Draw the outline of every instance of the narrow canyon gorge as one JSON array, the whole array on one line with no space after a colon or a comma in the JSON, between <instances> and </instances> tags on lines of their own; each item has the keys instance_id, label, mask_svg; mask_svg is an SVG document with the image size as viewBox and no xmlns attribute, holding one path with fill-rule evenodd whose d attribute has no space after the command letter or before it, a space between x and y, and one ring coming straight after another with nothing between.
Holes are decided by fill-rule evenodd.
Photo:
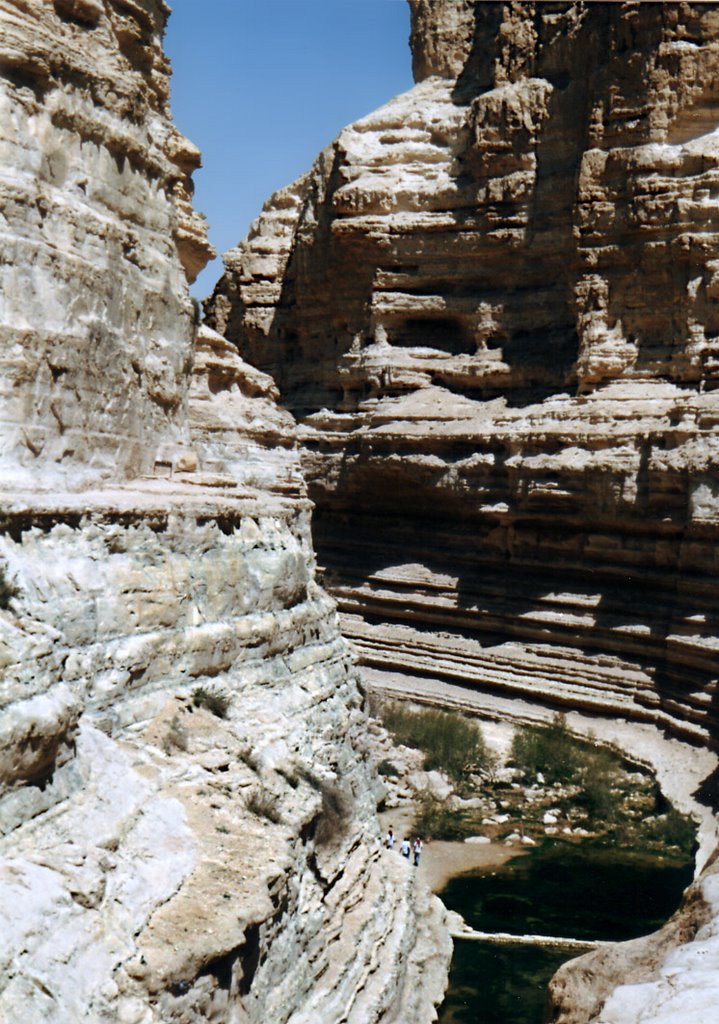
<instances>
[{"instance_id":1,"label":"narrow canyon gorge","mask_svg":"<svg viewBox=\"0 0 719 1024\"><path fill-rule=\"evenodd\" d=\"M562 967L551 983L551 1019L559 1024L710 1024L719 990L718 741L719 717L719 4L409 0L414 88L346 128L304 176L269 198L246 239L224 256L224 273L200 313L188 289L213 253L191 195L201 153L171 123L165 0L0 0L0 421L0 1019L28 1024L341 1024L430 1023L446 987L452 948L444 906L379 842L377 779L367 739L370 688L516 722L564 711L571 724L657 770L662 786L699 824L697 875L675 916L655 935L599 949Z\"/></svg>"},{"instance_id":2,"label":"narrow canyon gorge","mask_svg":"<svg viewBox=\"0 0 719 1024\"><path fill-rule=\"evenodd\" d=\"M511 698L653 726L689 744L714 749L717 729L717 435L719 116L719 11L713 3L475 3L411 0L414 89L346 128L306 175L269 199L246 240L225 256L225 273L206 305L208 322L278 383L283 402L296 416L314 518L314 537L324 583L338 601L343 628L373 684L426 695L428 679L490 695L511 715ZM581 968L599 988L583 1005L576 978L555 986L557 1020L584 1020L595 1014L620 970L612 965ZM631 968L631 979L672 988L663 974L648 964Z\"/></svg>"},{"instance_id":3,"label":"narrow canyon gorge","mask_svg":"<svg viewBox=\"0 0 719 1024\"><path fill-rule=\"evenodd\" d=\"M444 988L451 947L441 904L383 856L378 838L372 778L365 759L363 699L332 602L316 583L308 503L292 417L278 407L274 382L242 361L233 345L197 322L187 286L211 255L204 223L189 204L199 152L174 129L168 114L169 65L160 45L169 8L160 0L1 0L0 9L2 87L1 386L2 452L0 663L2 667L0 842L0 1020L50 1024L232 1021L295 1022L428 1019Z\"/></svg>"}]
</instances>

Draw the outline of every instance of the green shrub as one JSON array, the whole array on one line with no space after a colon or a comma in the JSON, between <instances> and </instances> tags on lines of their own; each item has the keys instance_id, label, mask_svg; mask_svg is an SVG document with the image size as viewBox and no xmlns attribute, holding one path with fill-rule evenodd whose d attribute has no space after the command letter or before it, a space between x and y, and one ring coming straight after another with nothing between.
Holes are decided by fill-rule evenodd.
<instances>
[{"instance_id":1,"label":"green shrub","mask_svg":"<svg viewBox=\"0 0 719 1024\"><path fill-rule=\"evenodd\" d=\"M590 766L582 770L580 783L582 790L578 798L578 803L584 806L590 819L599 822L612 822L616 820L619 813L619 803L614 789L616 780L616 773L603 767L599 761L594 768Z\"/></svg>"},{"instance_id":2,"label":"green shrub","mask_svg":"<svg viewBox=\"0 0 719 1024\"><path fill-rule=\"evenodd\" d=\"M548 784L573 781L582 763L578 741L570 734L564 715L556 714L549 726L530 726L516 731L513 738L511 750L511 760L525 778L534 779L540 772Z\"/></svg>"},{"instance_id":3,"label":"green shrub","mask_svg":"<svg viewBox=\"0 0 719 1024\"><path fill-rule=\"evenodd\" d=\"M231 703L231 698L226 694L214 689L207 688L203 686L198 686L192 693L193 706L205 709L217 717L225 719Z\"/></svg>"},{"instance_id":4,"label":"green shrub","mask_svg":"<svg viewBox=\"0 0 719 1024\"><path fill-rule=\"evenodd\" d=\"M586 784L591 788L596 781L600 789L604 785L615 785L620 765L619 759L610 752L591 743L574 737L569 730L564 715L556 714L549 725L526 727L515 732L512 743L511 760L525 778L534 779L541 772L546 784L567 783Z\"/></svg>"},{"instance_id":5,"label":"green shrub","mask_svg":"<svg viewBox=\"0 0 719 1024\"><path fill-rule=\"evenodd\" d=\"M447 800L443 800L429 793L425 793L417 800L412 828L412 834L434 839L454 840L465 838L466 830L463 826L461 815L457 811L453 810Z\"/></svg>"},{"instance_id":6,"label":"green shrub","mask_svg":"<svg viewBox=\"0 0 719 1024\"><path fill-rule=\"evenodd\" d=\"M398 769L389 759L384 759L377 765L377 770L378 774L387 777L396 777L399 773Z\"/></svg>"},{"instance_id":7,"label":"green shrub","mask_svg":"<svg viewBox=\"0 0 719 1024\"><path fill-rule=\"evenodd\" d=\"M276 797L263 787L260 787L252 790L245 800L245 805L249 811L259 817L265 818L271 822L277 824L281 823L281 818Z\"/></svg>"},{"instance_id":8,"label":"green shrub","mask_svg":"<svg viewBox=\"0 0 719 1024\"><path fill-rule=\"evenodd\" d=\"M8 609L12 600L19 596L20 591L15 581L8 576L7 566L0 562L0 609L4 610Z\"/></svg>"},{"instance_id":9,"label":"green shrub","mask_svg":"<svg viewBox=\"0 0 719 1024\"><path fill-rule=\"evenodd\" d=\"M626 792L620 790L623 780L621 759L610 751L573 737L567 727L564 716L557 714L549 726L532 726L515 732L512 745L511 759L525 779L535 779L540 772L547 784L571 784L577 788L575 802L585 810L590 820L595 826L617 822L626 815Z\"/></svg>"},{"instance_id":10,"label":"green shrub","mask_svg":"<svg viewBox=\"0 0 719 1024\"><path fill-rule=\"evenodd\" d=\"M382 714L384 725L393 735L397 742L424 751L426 768L444 770L457 782L469 771L488 771L494 766L494 758L487 747L480 727L464 718L461 714L430 709L415 711L410 710L397 703L385 705Z\"/></svg>"},{"instance_id":11,"label":"green shrub","mask_svg":"<svg viewBox=\"0 0 719 1024\"><path fill-rule=\"evenodd\" d=\"M692 855L696 845L696 825L690 817L682 814L670 805L669 809L666 814L660 816L647 823L645 829L653 841L658 842L665 847L677 847L685 854Z\"/></svg>"}]
</instances>

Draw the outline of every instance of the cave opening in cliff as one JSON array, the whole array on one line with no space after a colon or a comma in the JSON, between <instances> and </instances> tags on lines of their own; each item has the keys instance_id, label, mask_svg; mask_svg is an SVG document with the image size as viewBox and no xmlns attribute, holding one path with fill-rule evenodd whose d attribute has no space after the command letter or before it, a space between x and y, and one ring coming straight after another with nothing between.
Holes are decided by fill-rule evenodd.
<instances>
[{"instance_id":1,"label":"cave opening in cliff","mask_svg":"<svg viewBox=\"0 0 719 1024\"><path fill-rule=\"evenodd\" d=\"M422 317L416 316L401 320L388 326L388 340L392 346L403 348L426 348L452 355L472 354L476 348L475 342L460 320L452 317Z\"/></svg>"}]
</instances>

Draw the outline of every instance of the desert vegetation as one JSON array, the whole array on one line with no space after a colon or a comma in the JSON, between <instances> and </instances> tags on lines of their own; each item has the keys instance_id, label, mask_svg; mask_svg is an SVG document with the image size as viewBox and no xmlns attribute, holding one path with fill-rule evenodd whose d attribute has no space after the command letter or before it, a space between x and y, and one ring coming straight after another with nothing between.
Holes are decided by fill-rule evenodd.
<instances>
[{"instance_id":1,"label":"desert vegetation","mask_svg":"<svg viewBox=\"0 0 719 1024\"><path fill-rule=\"evenodd\" d=\"M315 841L320 846L329 846L343 838L347 832L353 814L353 800L351 794L337 781L321 777L305 765L296 768L296 778L304 781L321 796L320 808L316 818Z\"/></svg>"},{"instance_id":2,"label":"desert vegetation","mask_svg":"<svg viewBox=\"0 0 719 1024\"><path fill-rule=\"evenodd\" d=\"M226 694L216 689L210 688L203 686L198 686L193 690L192 697L192 702L195 707L203 708L219 718L226 719L231 702L231 698Z\"/></svg>"},{"instance_id":3,"label":"desert vegetation","mask_svg":"<svg viewBox=\"0 0 719 1024\"><path fill-rule=\"evenodd\" d=\"M485 740L481 727L455 712L408 708L393 702L376 707L382 722L396 744L422 751L425 770L441 771L450 783L445 794L427 789L414 794L415 817L411 830L434 839L462 839L472 836L535 843L549 836L576 842L588 838L605 846L629 846L671 858L691 857L695 842L695 824L666 800L651 772L628 763L620 754L590 739L574 737L563 715L556 715L548 724L517 727L505 763L501 764ZM378 770L388 784L401 787L401 758L390 753L379 762Z\"/></svg>"},{"instance_id":4,"label":"desert vegetation","mask_svg":"<svg viewBox=\"0 0 719 1024\"><path fill-rule=\"evenodd\" d=\"M281 822L281 816L277 798L268 790L262 786L252 789L245 799L245 805L248 811L257 817L266 819L272 823L277 824Z\"/></svg>"},{"instance_id":5,"label":"desert vegetation","mask_svg":"<svg viewBox=\"0 0 719 1024\"><path fill-rule=\"evenodd\" d=\"M606 752L575 739L570 732L563 715L557 713L549 725L527 726L516 730L512 741L511 760L522 777L532 781L540 775L549 784L573 781L578 772L594 766L598 760L607 761Z\"/></svg>"},{"instance_id":6,"label":"desert vegetation","mask_svg":"<svg viewBox=\"0 0 719 1024\"><path fill-rule=\"evenodd\" d=\"M516 732L512 744L511 761L519 777L530 784L550 786L561 792L558 811L565 816L582 814L587 828L601 836L604 842L636 844L688 855L694 850L695 830L692 820L678 811L665 799L652 774L627 764L625 759L611 750L572 735L563 716L557 714L549 725L526 727Z\"/></svg>"},{"instance_id":7,"label":"desert vegetation","mask_svg":"<svg viewBox=\"0 0 719 1024\"><path fill-rule=\"evenodd\" d=\"M315 840L318 846L329 846L343 838L347 832L351 818L353 808L352 801L349 795L339 784L322 780L320 787L320 793L322 801L315 834Z\"/></svg>"},{"instance_id":8,"label":"desert vegetation","mask_svg":"<svg viewBox=\"0 0 719 1024\"><path fill-rule=\"evenodd\" d=\"M425 756L425 768L444 771L456 782L461 782L468 774L490 771L496 761L486 744L480 727L459 714L432 709L411 710L398 703L391 703L384 706L382 713L382 720L397 742L421 750Z\"/></svg>"}]
</instances>

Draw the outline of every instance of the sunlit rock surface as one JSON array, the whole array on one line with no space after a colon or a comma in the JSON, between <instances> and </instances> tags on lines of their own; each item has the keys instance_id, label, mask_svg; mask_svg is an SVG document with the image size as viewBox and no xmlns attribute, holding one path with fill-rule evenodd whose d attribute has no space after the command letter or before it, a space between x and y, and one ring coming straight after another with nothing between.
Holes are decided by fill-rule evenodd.
<instances>
[{"instance_id":1,"label":"sunlit rock surface","mask_svg":"<svg viewBox=\"0 0 719 1024\"><path fill-rule=\"evenodd\" d=\"M373 675L458 682L506 696L654 724L687 741L714 745L717 734L717 605L719 412L718 369L719 10L715 4L410 2L416 87L344 130L305 176L270 198L245 241L225 255L225 273L206 306L210 324L237 344L243 356L276 379L285 405L297 415L310 496L317 502L313 531L325 583L339 602L344 630ZM612 1021L664 1021L657 991L649 981L620 1012L611 1000ZM715 1001L716 962L713 972L698 979ZM659 954L648 953L640 970L650 978ZM688 951L686 970L701 960Z\"/></svg>"},{"instance_id":2,"label":"sunlit rock surface","mask_svg":"<svg viewBox=\"0 0 719 1024\"><path fill-rule=\"evenodd\" d=\"M187 285L210 255L202 219L190 208L191 177L200 155L173 127L168 112L168 63L160 46L168 9L160 0L0 0L0 195L0 355L2 359L0 491L0 1018L29 1024L195 1022L430 1021L443 989L451 949L441 907L378 842L372 780L364 763L364 703L331 600L316 583L307 498L291 415L277 408L274 382L238 358L236 348L207 328L196 331Z\"/></svg>"},{"instance_id":3,"label":"sunlit rock surface","mask_svg":"<svg viewBox=\"0 0 719 1024\"><path fill-rule=\"evenodd\" d=\"M87 0L46 3L5 0L0 6L2 165L0 188L3 209L0 326L2 448L0 454L3 478L37 482L39 470L75 487L90 480L126 478L150 472L187 441L186 378L192 358L193 312L186 285L185 270L193 277L211 255L203 221L189 206L190 174L199 164L199 153L173 126L168 116L169 66L157 35L167 14L162 2L103 3Z\"/></svg>"},{"instance_id":4,"label":"sunlit rock surface","mask_svg":"<svg viewBox=\"0 0 719 1024\"><path fill-rule=\"evenodd\" d=\"M367 663L466 680L525 695L539 689L559 704L610 707L623 714L664 724L678 733L704 741L716 726L717 433L715 259L719 144L714 136L718 16L712 5L536 5L476 4L473 47L457 79L430 74L411 91L346 129L306 176L269 200L246 241L225 256L226 272L208 305L211 322L278 383L285 403L299 416L311 497L318 503L316 539L328 586L339 600L346 628ZM457 4L416 5L415 38L433 11L453 13L431 38L467 32Z\"/></svg>"}]
</instances>

